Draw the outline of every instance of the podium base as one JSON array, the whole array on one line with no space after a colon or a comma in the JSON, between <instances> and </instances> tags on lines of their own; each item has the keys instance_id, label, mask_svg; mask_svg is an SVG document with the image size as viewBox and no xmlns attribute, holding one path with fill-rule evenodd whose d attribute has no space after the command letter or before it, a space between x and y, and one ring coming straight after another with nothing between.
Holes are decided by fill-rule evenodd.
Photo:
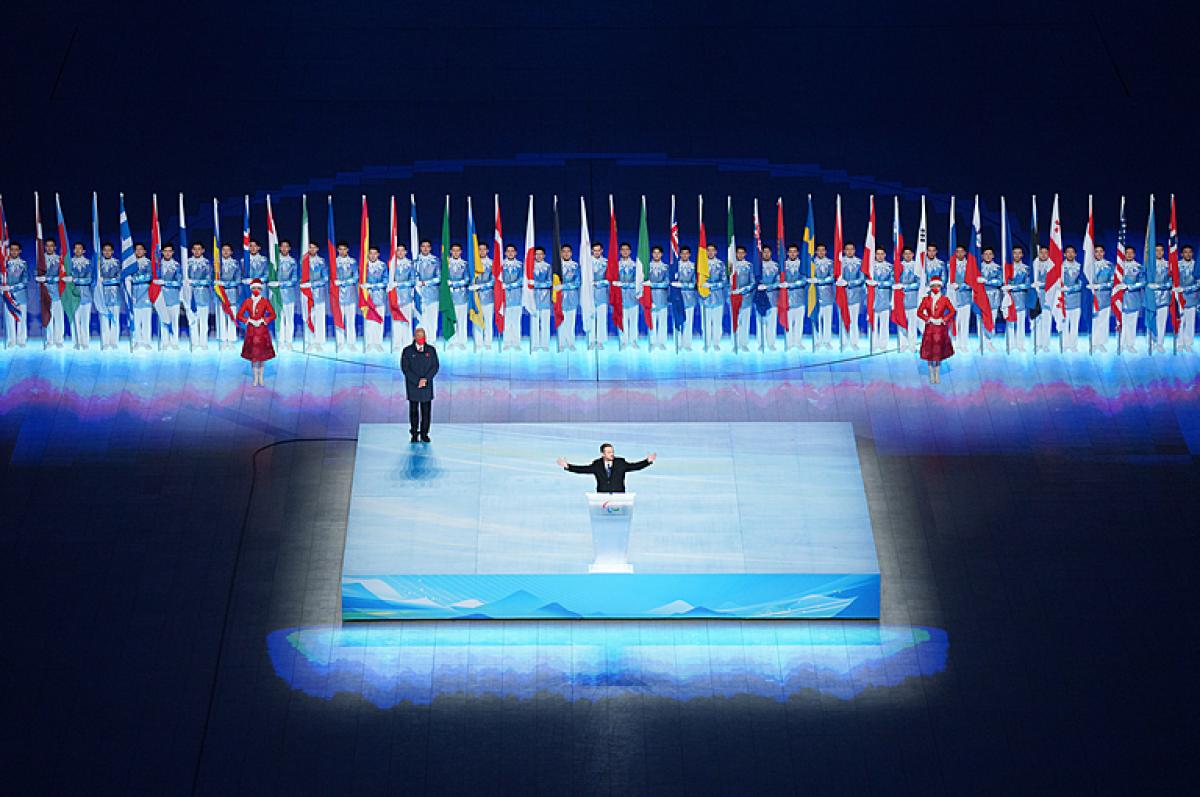
<instances>
[{"instance_id":1,"label":"podium base","mask_svg":"<svg viewBox=\"0 0 1200 797\"><path fill-rule=\"evenodd\" d=\"M632 565L625 563L617 563L607 564L593 563L588 566L588 570L589 574L596 573L619 573L630 574L634 572Z\"/></svg>"}]
</instances>

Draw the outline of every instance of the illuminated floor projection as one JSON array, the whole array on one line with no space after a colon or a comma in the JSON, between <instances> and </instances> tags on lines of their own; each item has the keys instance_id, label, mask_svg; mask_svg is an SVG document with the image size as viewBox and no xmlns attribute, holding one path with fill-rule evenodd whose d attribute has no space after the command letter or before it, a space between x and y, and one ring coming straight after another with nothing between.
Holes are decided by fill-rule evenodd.
<instances>
[{"instance_id":1,"label":"illuminated floor projection","mask_svg":"<svg viewBox=\"0 0 1200 797\"><path fill-rule=\"evenodd\" d=\"M852 425L848 423L665 423L439 424L432 445L411 444L404 424L362 424L359 431L342 576L343 620L398 619L651 618L879 618L880 575ZM633 461L656 451L657 463L627 477L627 487L636 497L631 515L601 499L590 508L587 494L596 488L593 477L567 473L554 464L558 455L582 464L596 457L601 442L614 443L617 454Z\"/></svg>"}]
</instances>

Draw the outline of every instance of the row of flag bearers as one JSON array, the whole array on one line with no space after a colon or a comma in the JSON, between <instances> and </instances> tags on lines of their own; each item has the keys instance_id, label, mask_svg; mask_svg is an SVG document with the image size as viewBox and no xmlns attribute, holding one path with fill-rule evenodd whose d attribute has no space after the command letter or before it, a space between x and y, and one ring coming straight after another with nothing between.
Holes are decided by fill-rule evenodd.
<instances>
[{"instance_id":1,"label":"row of flag bearers","mask_svg":"<svg viewBox=\"0 0 1200 797\"><path fill-rule=\"evenodd\" d=\"M219 204L214 198L212 241L189 241L183 197L179 196L179 244L162 240L157 199L153 198L149 244L133 241L123 195L120 199L120 249L100 239L96 195L92 202L92 246L70 242L57 195L57 235L44 235L40 198L35 193L36 265L31 268L10 236L0 197L0 284L8 347L27 345L27 310L38 293L46 348L63 348L69 323L75 348L89 348L93 315L97 317L101 349L117 348L124 312L132 350L152 350L156 316L159 348L178 350L185 321L191 350L208 350L212 315L217 347L233 348L239 340L238 308L255 280L263 282L277 315L273 330L282 349L324 352L331 324L336 351L384 352L390 323L390 348L397 352L410 343L416 326L445 339L450 350L522 349L522 320L527 315L531 351L550 351L553 331L558 351L578 348L604 349L613 331L621 348L704 350L834 350L853 351L889 351L894 328L899 351L916 351L923 324L916 312L932 281L939 280L956 311L950 331L964 350L974 316L981 352L999 351L998 330L1002 325L1006 352L1050 352L1055 331L1062 351L1109 351L1112 324L1117 327L1116 351L1136 351L1140 317L1152 352L1166 352L1168 322L1174 331L1173 350L1192 352L1199 291L1192 246L1179 247L1172 195L1168 241L1156 242L1153 196L1143 253L1153 253L1144 266L1129 243L1123 198L1114 259L1095 240L1092 206L1081 250L1063 243L1056 195L1047 242L1039 245L1036 198L1031 213L1030 251L1015 243L1006 201L1002 198L999 248L983 247L978 196L966 242L958 242L952 197L947 258L929 241L924 197L917 240L907 247L901 232L898 199L894 200L890 247L878 240L873 196L862 252L843 233L840 195L837 200L832 249L816 240L811 195L801 241L785 244L782 198L776 202L775 248L764 239L756 200L750 246L737 244L730 198L723 247L708 240L701 196L697 251L681 244L673 196L667 246L650 245L644 196L635 246L619 239L611 195L607 242L590 240L586 203L580 198L580 247L562 243L557 196L549 251L535 241L533 196L529 198L523 249L503 238L499 198L495 198L492 240L481 240L468 197L466 245L450 237L450 197L446 196L439 248L418 233L415 197L410 197L408 244L400 242L395 196L391 200L387 253L371 238L366 196L362 202L356 259L348 242L336 238L331 197L324 249L310 234L307 196L303 198L299 246L279 236L269 195L266 201L266 247L250 234L250 200L245 198L240 252L221 237ZM1087 315L1091 334L1081 343L1081 320Z\"/></svg>"}]
</instances>

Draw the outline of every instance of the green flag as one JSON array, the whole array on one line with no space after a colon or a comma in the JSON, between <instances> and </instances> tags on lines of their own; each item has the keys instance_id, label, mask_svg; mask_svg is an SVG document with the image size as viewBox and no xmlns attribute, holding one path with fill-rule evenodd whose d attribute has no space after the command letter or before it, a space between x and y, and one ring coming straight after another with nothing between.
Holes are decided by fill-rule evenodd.
<instances>
[{"instance_id":1,"label":"green flag","mask_svg":"<svg viewBox=\"0 0 1200 797\"><path fill-rule=\"evenodd\" d=\"M645 280L647 265L650 261L650 247L648 233L646 197L642 195L641 202L638 243L636 258L636 282L638 290L638 301L642 305L647 329L652 329L651 301L650 289Z\"/></svg>"},{"instance_id":2,"label":"green flag","mask_svg":"<svg viewBox=\"0 0 1200 797\"><path fill-rule=\"evenodd\" d=\"M450 244L450 226L449 222L450 206L450 198L447 194L445 205L442 228L439 292L439 305L440 309L442 337L448 341L454 335L456 328L456 319L449 281L448 263Z\"/></svg>"}]
</instances>

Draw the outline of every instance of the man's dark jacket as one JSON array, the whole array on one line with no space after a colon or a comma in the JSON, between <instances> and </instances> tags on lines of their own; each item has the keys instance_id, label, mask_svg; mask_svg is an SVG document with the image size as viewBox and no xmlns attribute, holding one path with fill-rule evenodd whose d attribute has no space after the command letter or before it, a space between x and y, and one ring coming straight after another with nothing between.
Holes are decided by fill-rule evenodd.
<instances>
[{"instance_id":1,"label":"man's dark jacket","mask_svg":"<svg viewBox=\"0 0 1200 797\"><path fill-rule=\"evenodd\" d=\"M404 348L401 358L401 368L405 376L407 399L411 401L432 401L434 397L433 380L439 369L438 355L434 347L426 343L423 351L418 351L416 344L412 343ZM425 387L417 387L422 378L427 380Z\"/></svg>"},{"instance_id":2,"label":"man's dark jacket","mask_svg":"<svg viewBox=\"0 0 1200 797\"><path fill-rule=\"evenodd\" d=\"M568 464L566 469L572 473L591 474L595 476L597 485L596 492L603 493L625 493L625 485L624 478L626 473L643 469L652 464L646 459L632 463L620 457L615 457L612 463L611 477L607 472L603 458L599 458L586 465L578 465Z\"/></svg>"}]
</instances>

